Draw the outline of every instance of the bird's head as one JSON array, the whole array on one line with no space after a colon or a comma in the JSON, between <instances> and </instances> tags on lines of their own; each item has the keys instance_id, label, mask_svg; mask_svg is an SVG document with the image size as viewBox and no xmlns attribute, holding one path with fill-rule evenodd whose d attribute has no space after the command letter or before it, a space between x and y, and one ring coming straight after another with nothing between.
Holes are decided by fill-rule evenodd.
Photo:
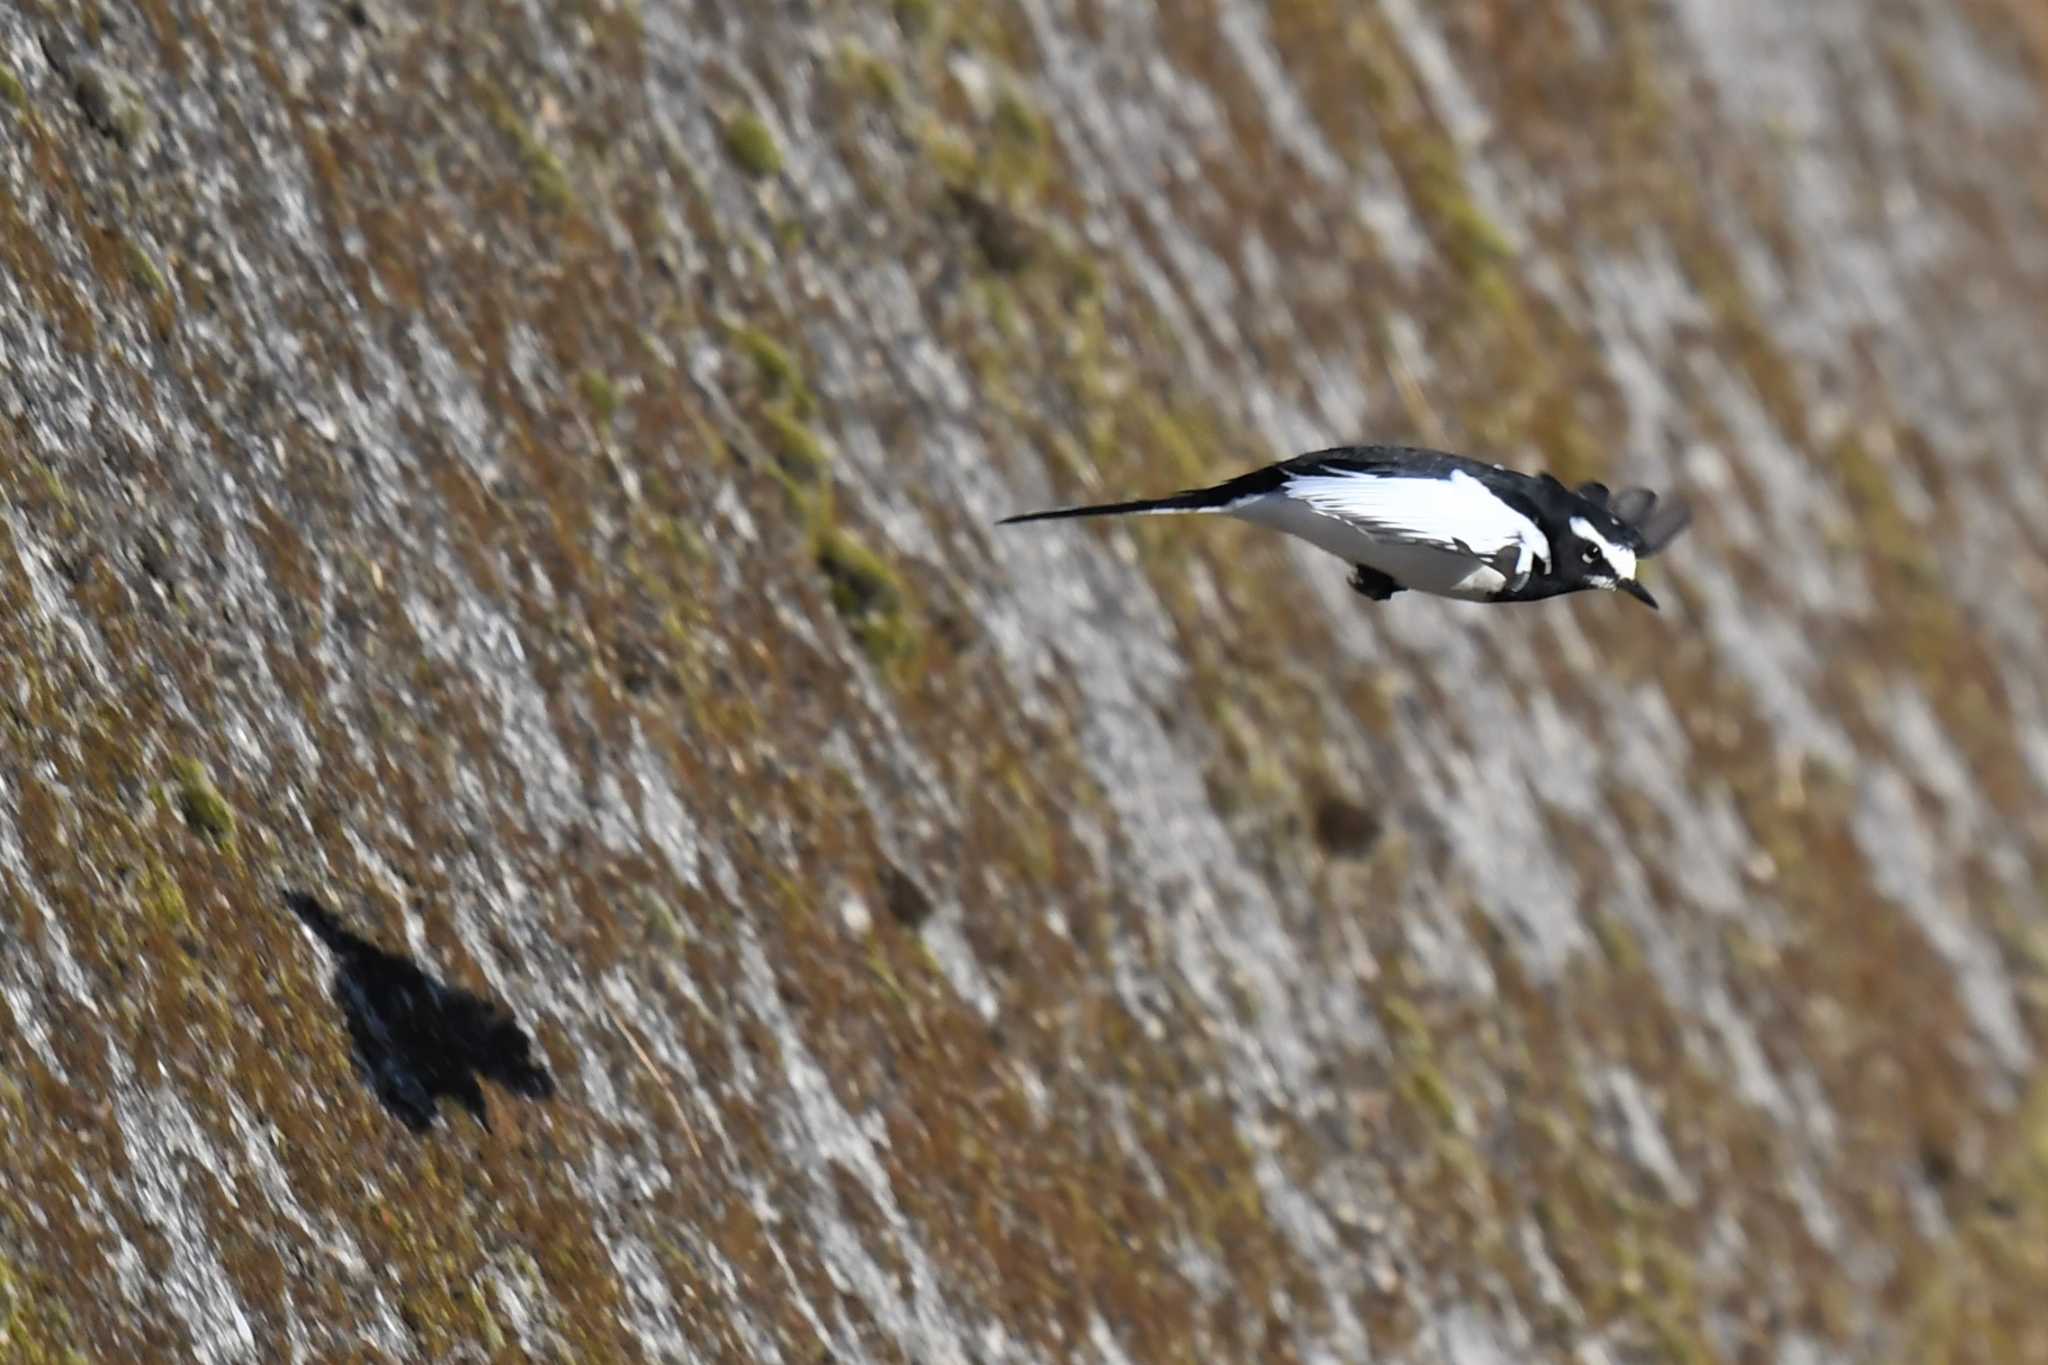
<instances>
[{"instance_id":1,"label":"bird's head","mask_svg":"<svg viewBox=\"0 0 2048 1365\"><path fill-rule=\"evenodd\" d=\"M1638 560L1647 553L1641 532L1603 510L1590 507L1568 519L1566 534L1556 549L1557 574L1581 587L1623 592L1655 610L1659 605L1637 579Z\"/></svg>"}]
</instances>

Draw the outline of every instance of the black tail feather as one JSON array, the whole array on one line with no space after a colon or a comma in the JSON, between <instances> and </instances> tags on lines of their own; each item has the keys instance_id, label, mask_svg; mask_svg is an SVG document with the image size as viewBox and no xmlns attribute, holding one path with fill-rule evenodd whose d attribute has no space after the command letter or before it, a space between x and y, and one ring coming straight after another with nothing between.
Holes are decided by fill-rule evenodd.
<instances>
[{"instance_id":1,"label":"black tail feather","mask_svg":"<svg viewBox=\"0 0 2048 1365\"><path fill-rule=\"evenodd\" d=\"M996 524L1007 525L1050 520L1150 513L1189 512L1203 510L1218 504L1207 501L1207 492L1175 494L1169 497L1046 510L1015 515L1001 519Z\"/></svg>"},{"instance_id":2,"label":"black tail feather","mask_svg":"<svg viewBox=\"0 0 2048 1365\"><path fill-rule=\"evenodd\" d=\"M1254 471L1211 487L1185 491L1158 498L1054 509L1016 515L1002 519L996 524L1005 525L1050 520L1155 513L1189 513L1218 510L1244 499L1273 491L1283 483L1283 472L1278 465Z\"/></svg>"}]
</instances>

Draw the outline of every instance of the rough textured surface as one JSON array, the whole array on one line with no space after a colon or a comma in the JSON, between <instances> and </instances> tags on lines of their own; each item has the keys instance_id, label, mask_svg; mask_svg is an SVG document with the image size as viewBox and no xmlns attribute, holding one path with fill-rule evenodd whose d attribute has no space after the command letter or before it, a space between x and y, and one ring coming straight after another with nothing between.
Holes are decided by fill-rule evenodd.
<instances>
[{"instance_id":1,"label":"rough textured surface","mask_svg":"<svg viewBox=\"0 0 2048 1365\"><path fill-rule=\"evenodd\" d=\"M2039 1085L2048 935L2048 459L2048 23L2023 0L1574 0L1339 0L392 3L25 0L0 11L0 496L0 1354L10 1358L1326 1361L2048 1360L2048 1092ZM1363 437L1441 442L1571 474L1690 486L1705 512L1656 580L1663 617L1614 598L1499 610L1349 594L1341 566L1235 526L989 529L1020 506L1173 488L1303 448ZM412 1130L358 1074L393 1006L329 993L335 963L280 895L311 890L425 998L498 1001L548 1075Z\"/></svg>"}]
</instances>

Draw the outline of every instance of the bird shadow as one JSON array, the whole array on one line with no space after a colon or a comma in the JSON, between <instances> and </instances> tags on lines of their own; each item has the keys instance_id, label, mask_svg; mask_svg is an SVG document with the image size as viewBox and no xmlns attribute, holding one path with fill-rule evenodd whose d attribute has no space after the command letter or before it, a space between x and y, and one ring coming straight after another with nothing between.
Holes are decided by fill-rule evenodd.
<instances>
[{"instance_id":1,"label":"bird shadow","mask_svg":"<svg viewBox=\"0 0 2048 1365\"><path fill-rule=\"evenodd\" d=\"M555 1083L544 1065L534 1058L532 1040L503 1005L434 978L403 956L382 949L353 933L312 894L287 890L284 904L335 953L339 962L332 983L332 996L343 1013L358 1069L383 1106L416 1133L432 1128L443 1097L459 1103L489 1129L481 1079L488 1079L512 1093L539 1100L553 1096Z\"/></svg>"}]
</instances>

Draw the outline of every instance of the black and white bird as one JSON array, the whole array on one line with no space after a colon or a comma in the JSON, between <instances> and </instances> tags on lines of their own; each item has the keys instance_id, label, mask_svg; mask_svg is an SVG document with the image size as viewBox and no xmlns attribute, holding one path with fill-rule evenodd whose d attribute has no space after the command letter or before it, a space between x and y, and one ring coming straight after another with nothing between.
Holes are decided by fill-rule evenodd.
<instances>
[{"instance_id":1,"label":"black and white bird","mask_svg":"<svg viewBox=\"0 0 2048 1365\"><path fill-rule=\"evenodd\" d=\"M1295 535L1353 565L1352 588L1374 602L1405 590L1486 603L1531 601L1592 589L1621 591L1656 609L1656 600L1636 578L1640 562L1663 550L1688 524L1691 512L1686 502L1636 487L1612 494L1599 482L1571 488L1547 474L1531 475L1457 455L1420 448L1372 445L1334 448L1289 459L1217 485L1158 498L1042 511L1009 517L999 525L1066 518L1141 514L1219 513Z\"/></svg>"}]
</instances>

